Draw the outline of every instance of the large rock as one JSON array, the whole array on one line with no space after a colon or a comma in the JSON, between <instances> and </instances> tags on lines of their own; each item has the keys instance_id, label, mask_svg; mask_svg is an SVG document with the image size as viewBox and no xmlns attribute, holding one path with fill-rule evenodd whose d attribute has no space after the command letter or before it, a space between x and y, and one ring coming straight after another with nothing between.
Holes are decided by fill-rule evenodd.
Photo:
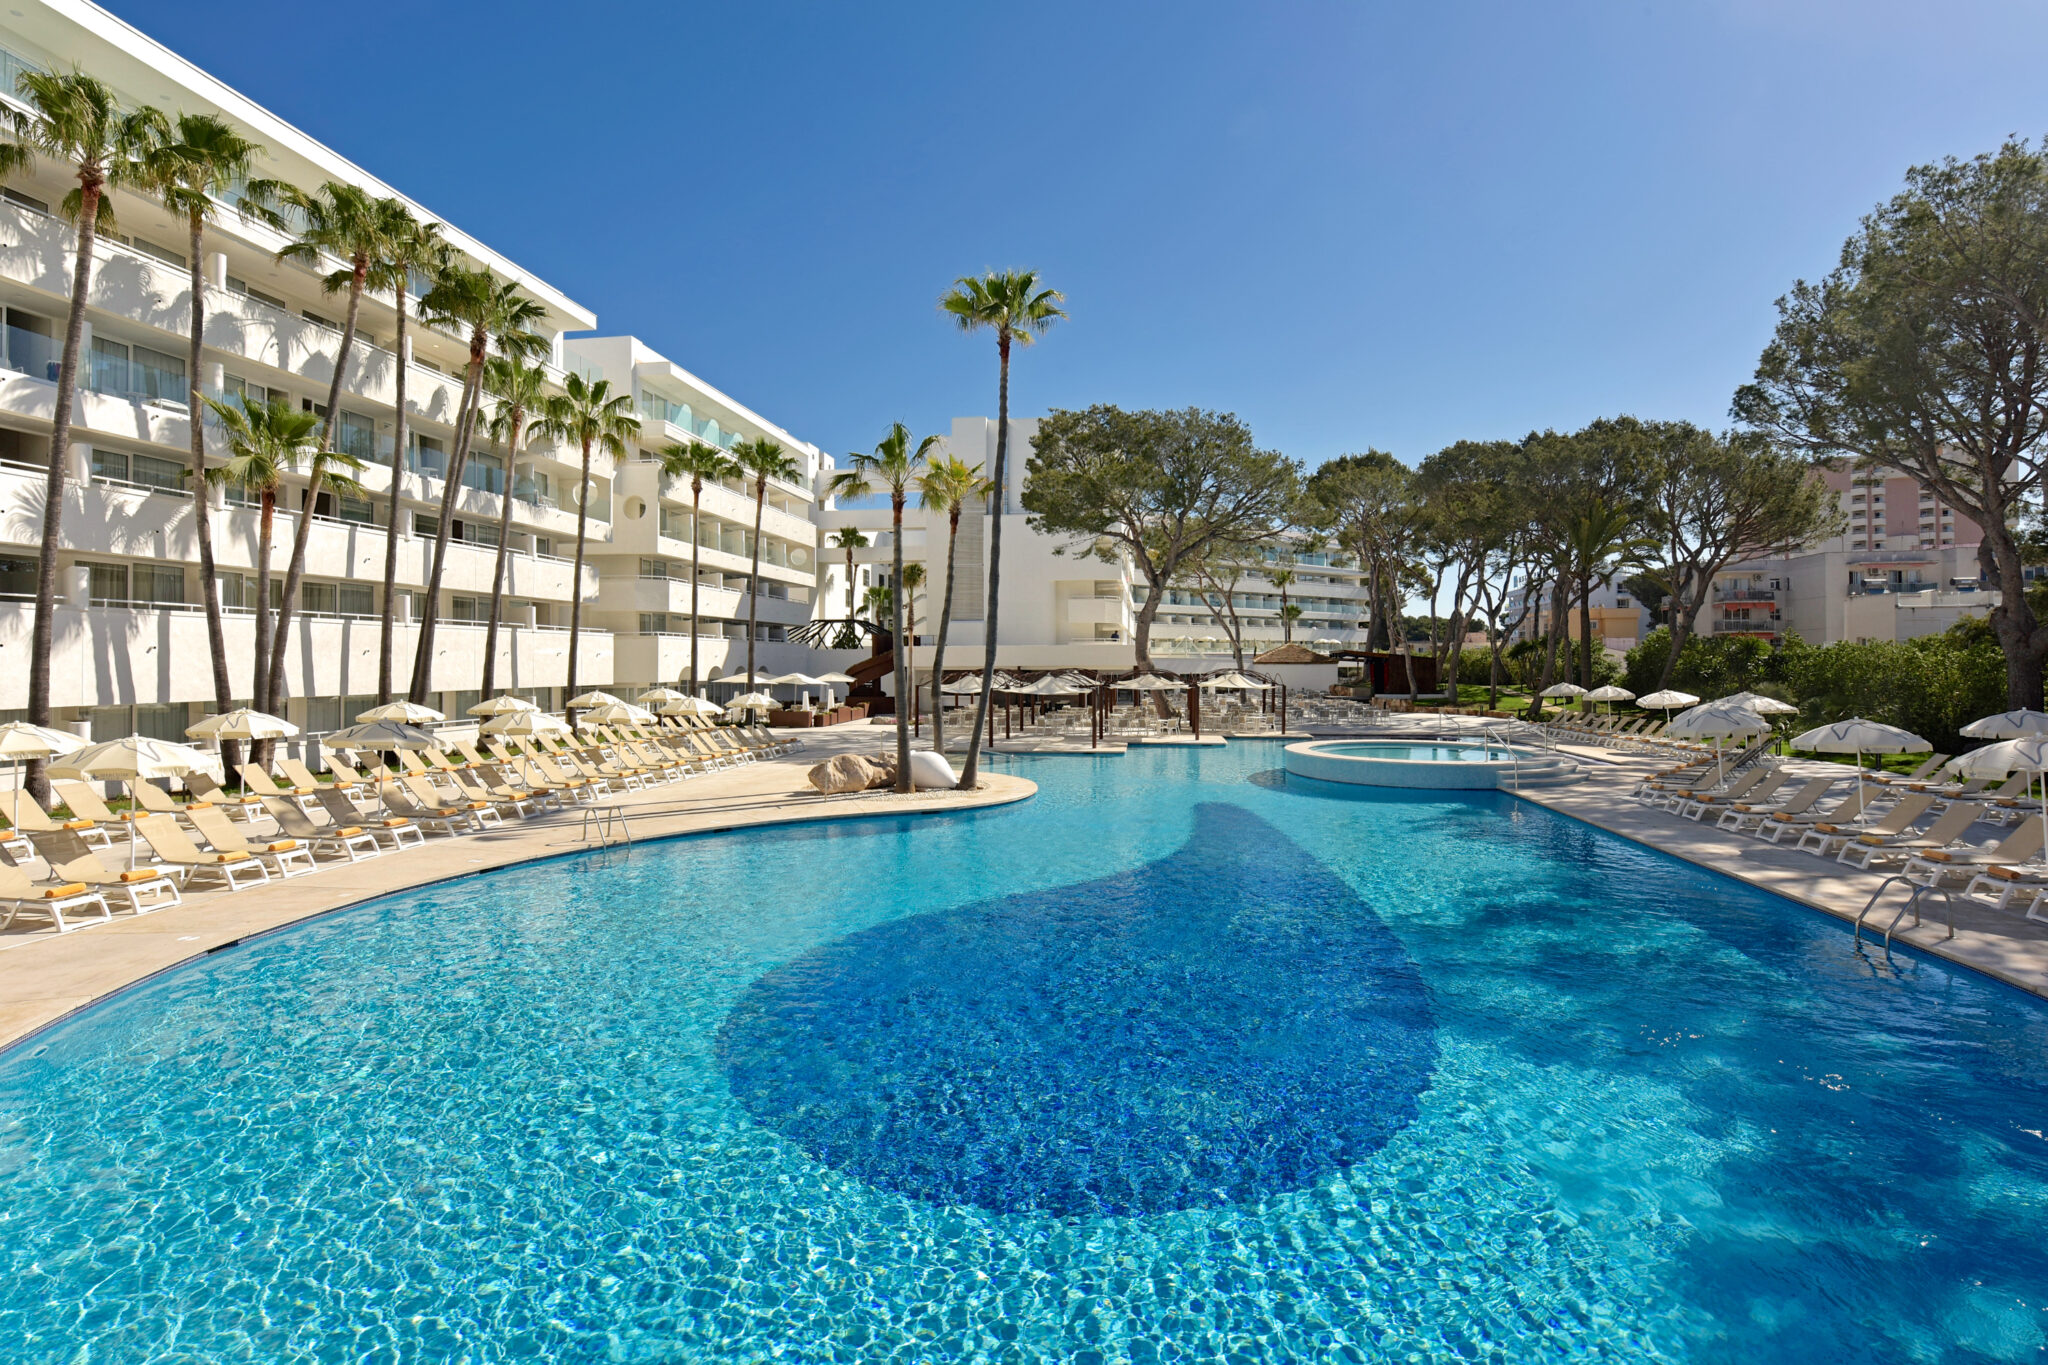
<instances>
[{"instance_id":1,"label":"large rock","mask_svg":"<svg viewBox=\"0 0 2048 1365\"><path fill-rule=\"evenodd\" d=\"M865 758L854 754L843 754L813 766L808 775L808 781L822 794L828 795L854 793L868 789L874 782L876 767Z\"/></svg>"},{"instance_id":2,"label":"large rock","mask_svg":"<svg viewBox=\"0 0 2048 1365\"><path fill-rule=\"evenodd\" d=\"M888 790L895 788L897 775L897 766L893 757L879 756L865 760L872 774L869 784L869 789Z\"/></svg>"}]
</instances>

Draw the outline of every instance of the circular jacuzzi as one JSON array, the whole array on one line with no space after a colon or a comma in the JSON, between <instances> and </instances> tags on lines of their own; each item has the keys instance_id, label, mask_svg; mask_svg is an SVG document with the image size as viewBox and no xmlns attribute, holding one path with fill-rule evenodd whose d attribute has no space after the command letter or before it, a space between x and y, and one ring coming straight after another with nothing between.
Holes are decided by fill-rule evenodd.
<instances>
[{"instance_id":1,"label":"circular jacuzzi","mask_svg":"<svg viewBox=\"0 0 2048 1365\"><path fill-rule=\"evenodd\" d=\"M1378 740L1323 740L1289 744L1285 750L1285 768L1292 775L1346 784L1427 789L1486 789L1516 785L1517 770L1527 775L1532 766L1547 766L1552 756L1513 748L1498 741L1390 738Z\"/></svg>"}]
</instances>

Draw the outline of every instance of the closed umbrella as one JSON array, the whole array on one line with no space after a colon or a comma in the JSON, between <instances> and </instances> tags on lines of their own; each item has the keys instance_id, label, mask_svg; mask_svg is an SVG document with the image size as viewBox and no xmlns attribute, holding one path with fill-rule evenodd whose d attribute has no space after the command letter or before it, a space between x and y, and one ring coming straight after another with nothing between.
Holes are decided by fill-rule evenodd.
<instances>
[{"instance_id":1,"label":"closed umbrella","mask_svg":"<svg viewBox=\"0 0 2048 1365\"><path fill-rule=\"evenodd\" d=\"M386 720L365 723L329 734L324 741L328 747L347 752L380 752L390 750L420 751L440 748L439 742L432 733L415 725L395 720Z\"/></svg>"},{"instance_id":2,"label":"closed umbrella","mask_svg":"<svg viewBox=\"0 0 2048 1365\"><path fill-rule=\"evenodd\" d=\"M492 717L538 711L538 707L532 702L511 694L503 694L468 708L466 714L481 717Z\"/></svg>"},{"instance_id":3,"label":"closed umbrella","mask_svg":"<svg viewBox=\"0 0 2048 1365\"><path fill-rule=\"evenodd\" d=\"M1931 745L1924 739L1900 728L1858 717L1813 729L1791 739L1788 743L1792 749L1831 753L1851 752L1855 755L1859 793L1862 789L1861 757L1863 753L1902 753L1931 751Z\"/></svg>"},{"instance_id":4,"label":"closed umbrella","mask_svg":"<svg viewBox=\"0 0 2048 1365\"><path fill-rule=\"evenodd\" d=\"M0 724L0 756L10 759L16 765L13 826L19 827L19 801L22 785L19 769L22 761L70 754L86 747L87 741L69 733L35 725L22 721Z\"/></svg>"},{"instance_id":5,"label":"closed umbrella","mask_svg":"<svg viewBox=\"0 0 2048 1365\"><path fill-rule=\"evenodd\" d=\"M445 720L445 714L432 708L408 701L395 701L359 713L356 718L359 723L396 722L408 725L418 725Z\"/></svg>"}]
</instances>

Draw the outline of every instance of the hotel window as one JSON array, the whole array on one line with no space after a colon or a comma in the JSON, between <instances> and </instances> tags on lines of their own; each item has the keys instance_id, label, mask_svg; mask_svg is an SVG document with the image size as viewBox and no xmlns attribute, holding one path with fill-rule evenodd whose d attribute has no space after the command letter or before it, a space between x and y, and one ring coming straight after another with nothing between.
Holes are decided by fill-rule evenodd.
<instances>
[{"instance_id":1,"label":"hotel window","mask_svg":"<svg viewBox=\"0 0 2048 1365\"><path fill-rule=\"evenodd\" d=\"M135 601L164 604L184 604L184 575L182 569L137 564L131 571L131 590Z\"/></svg>"},{"instance_id":2,"label":"hotel window","mask_svg":"<svg viewBox=\"0 0 2048 1365\"><path fill-rule=\"evenodd\" d=\"M413 534L417 537L432 539L438 537L440 526L439 519L415 512L413 520Z\"/></svg>"},{"instance_id":3,"label":"hotel window","mask_svg":"<svg viewBox=\"0 0 2048 1365\"><path fill-rule=\"evenodd\" d=\"M459 622L480 622L487 620L488 610L487 600L472 596L458 596L451 597L451 606L450 619Z\"/></svg>"},{"instance_id":4,"label":"hotel window","mask_svg":"<svg viewBox=\"0 0 2048 1365\"><path fill-rule=\"evenodd\" d=\"M338 588L336 609L342 616L359 617L368 617L376 615L373 589L366 585L341 584Z\"/></svg>"},{"instance_id":5,"label":"hotel window","mask_svg":"<svg viewBox=\"0 0 2048 1365\"><path fill-rule=\"evenodd\" d=\"M38 561L26 558L6 557L0 559L0 598L31 598L35 595L38 575Z\"/></svg>"},{"instance_id":6,"label":"hotel window","mask_svg":"<svg viewBox=\"0 0 2048 1365\"><path fill-rule=\"evenodd\" d=\"M669 576L667 563L663 560L642 557L639 562L639 577L647 579L665 579Z\"/></svg>"},{"instance_id":7,"label":"hotel window","mask_svg":"<svg viewBox=\"0 0 2048 1365\"><path fill-rule=\"evenodd\" d=\"M7 368L41 379L53 381L57 378L60 354L51 319L15 308L7 308L5 312L5 361Z\"/></svg>"},{"instance_id":8,"label":"hotel window","mask_svg":"<svg viewBox=\"0 0 2048 1365\"><path fill-rule=\"evenodd\" d=\"M244 279L229 275L226 282L229 291L243 295L283 312L290 312L289 307L281 298L252 287Z\"/></svg>"},{"instance_id":9,"label":"hotel window","mask_svg":"<svg viewBox=\"0 0 2048 1365\"><path fill-rule=\"evenodd\" d=\"M88 597L95 602L124 603L128 601L128 573L126 565L92 564L85 565L88 570Z\"/></svg>"},{"instance_id":10,"label":"hotel window","mask_svg":"<svg viewBox=\"0 0 2048 1365\"><path fill-rule=\"evenodd\" d=\"M0 188L0 197L19 205L46 214L50 212L50 206L46 202L10 188Z\"/></svg>"},{"instance_id":11,"label":"hotel window","mask_svg":"<svg viewBox=\"0 0 2048 1365\"><path fill-rule=\"evenodd\" d=\"M95 479L114 480L153 489L180 492L185 488L186 467L179 462L141 454L130 455L94 447L92 451L92 472Z\"/></svg>"},{"instance_id":12,"label":"hotel window","mask_svg":"<svg viewBox=\"0 0 2048 1365\"><path fill-rule=\"evenodd\" d=\"M301 585L301 609L305 614L334 615L337 609L337 588L335 584L304 581Z\"/></svg>"},{"instance_id":13,"label":"hotel window","mask_svg":"<svg viewBox=\"0 0 2048 1365\"><path fill-rule=\"evenodd\" d=\"M666 615L662 613L639 613L639 633L646 635L656 635L666 633Z\"/></svg>"},{"instance_id":14,"label":"hotel window","mask_svg":"<svg viewBox=\"0 0 2048 1365\"><path fill-rule=\"evenodd\" d=\"M437 437L416 433L412 438L413 449L408 464L415 473L437 478L445 478L447 466L447 455L444 443Z\"/></svg>"},{"instance_id":15,"label":"hotel window","mask_svg":"<svg viewBox=\"0 0 2048 1365\"><path fill-rule=\"evenodd\" d=\"M137 237L130 240L129 245L137 251L183 269L188 267L187 257L167 247Z\"/></svg>"},{"instance_id":16,"label":"hotel window","mask_svg":"<svg viewBox=\"0 0 2048 1365\"><path fill-rule=\"evenodd\" d=\"M190 722L186 704L181 704L143 705L135 707L135 733L157 739L181 744L188 741L183 731Z\"/></svg>"},{"instance_id":17,"label":"hotel window","mask_svg":"<svg viewBox=\"0 0 2048 1365\"><path fill-rule=\"evenodd\" d=\"M368 462L376 460L376 443L374 422L371 418L343 410L337 426L335 446L339 452Z\"/></svg>"},{"instance_id":18,"label":"hotel window","mask_svg":"<svg viewBox=\"0 0 2048 1365\"><path fill-rule=\"evenodd\" d=\"M100 393L141 397L146 400L167 399L183 402L187 395L185 363L182 359L142 346L130 346L95 336L92 341L88 387Z\"/></svg>"},{"instance_id":19,"label":"hotel window","mask_svg":"<svg viewBox=\"0 0 2048 1365\"><path fill-rule=\"evenodd\" d=\"M465 487L491 494L501 494L504 490L504 462L500 456L478 452L471 455L466 463L462 482Z\"/></svg>"}]
</instances>

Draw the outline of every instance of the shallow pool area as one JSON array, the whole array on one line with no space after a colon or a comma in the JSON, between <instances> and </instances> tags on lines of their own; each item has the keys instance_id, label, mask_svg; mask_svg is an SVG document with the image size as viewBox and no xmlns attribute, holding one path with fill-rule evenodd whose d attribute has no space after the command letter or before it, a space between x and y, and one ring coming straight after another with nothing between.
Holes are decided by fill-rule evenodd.
<instances>
[{"instance_id":1,"label":"shallow pool area","mask_svg":"<svg viewBox=\"0 0 2048 1365\"><path fill-rule=\"evenodd\" d=\"M1970 1361L2038 1359L2048 1344L2048 1004L1906 950L1857 949L1836 921L1494 791L1428 793L1342 786L1286 773L1279 744L1137 749L1114 762L1005 758L1041 788L1023 805L932 820L869 820L642 845L477 876L344 911L175 970L0 1055L0 1330L9 1360L722 1361L764 1360Z\"/></svg>"},{"instance_id":2,"label":"shallow pool area","mask_svg":"<svg viewBox=\"0 0 2048 1365\"><path fill-rule=\"evenodd\" d=\"M1369 758L1413 762L1496 762L1503 752L1502 748L1481 743L1420 743L1389 741L1344 741L1319 745L1319 752L1350 758Z\"/></svg>"}]
</instances>

